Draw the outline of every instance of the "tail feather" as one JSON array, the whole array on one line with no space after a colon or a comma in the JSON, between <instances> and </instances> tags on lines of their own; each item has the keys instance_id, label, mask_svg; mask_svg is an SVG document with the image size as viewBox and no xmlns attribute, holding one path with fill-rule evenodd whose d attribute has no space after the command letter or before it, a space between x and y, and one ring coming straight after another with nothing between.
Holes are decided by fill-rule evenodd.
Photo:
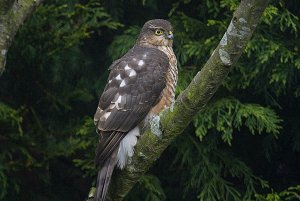
<instances>
[{"instance_id":1,"label":"tail feather","mask_svg":"<svg viewBox=\"0 0 300 201\"><path fill-rule=\"evenodd\" d=\"M100 170L99 170L98 174L96 190L96 194L94 198L94 201L105 201L105 199L109 184L111 179L112 173L117 162L117 155L118 149L115 149L109 158L108 157Z\"/></svg>"}]
</instances>

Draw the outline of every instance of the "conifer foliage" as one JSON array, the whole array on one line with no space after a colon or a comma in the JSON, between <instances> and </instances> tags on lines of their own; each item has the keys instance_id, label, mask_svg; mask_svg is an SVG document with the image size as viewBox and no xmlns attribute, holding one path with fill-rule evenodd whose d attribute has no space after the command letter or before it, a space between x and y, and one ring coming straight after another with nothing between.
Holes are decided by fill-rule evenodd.
<instances>
[{"instance_id":1,"label":"conifer foliage","mask_svg":"<svg viewBox=\"0 0 300 201\"><path fill-rule=\"evenodd\" d=\"M200 1L182 0L154 1L150 0L136 1L106 0L100 3L94 0L51 0L40 6L20 30L9 51L6 69L0 80L0 200L11 201L81 201L85 199L96 174L93 160L97 137L92 119L98 100L107 78L109 64L122 55L134 44L140 29L145 21L155 18L170 19L175 28L175 40L174 49L179 62L179 83L177 89L177 95L184 89L210 56L226 30L233 12L239 4L239 0L206 0ZM178 201L184 200L217 201L234 201L251 200L262 201L285 200L300 200L300 160L299 156L300 146L300 55L299 50L300 4L297 0L275 1L270 2L257 29L240 60L234 67L226 80L205 109L199 113L184 132L165 152L148 174L142 177L125 199L129 201Z\"/></svg>"}]
</instances>

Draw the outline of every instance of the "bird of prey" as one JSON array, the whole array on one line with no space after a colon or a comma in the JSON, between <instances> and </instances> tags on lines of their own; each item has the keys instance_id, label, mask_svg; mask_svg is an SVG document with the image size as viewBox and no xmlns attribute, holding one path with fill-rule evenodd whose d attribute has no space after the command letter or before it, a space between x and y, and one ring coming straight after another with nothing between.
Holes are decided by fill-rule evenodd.
<instances>
[{"instance_id":1,"label":"bird of prey","mask_svg":"<svg viewBox=\"0 0 300 201\"><path fill-rule=\"evenodd\" d=\"M98 107L94 117L94 121L99 138L99 143L96 152L95 163L100 169L98 174L96 192L94 201L104 201L113 170L116 165L120 168L124 168L129 158L133 156L134 147L140 134L140 130L139 125L147 118L157 117L158 113L165 108L171 107L174 102L176 82L178 74L176 57L172 49L173 39L173 28L169 21L161 19L155 19L146 22L142 28L135 44L126 54L119 59L113 62L109 69L110 71L109 78L103 93L100 98Z\"/></svg>"}]
</instances>

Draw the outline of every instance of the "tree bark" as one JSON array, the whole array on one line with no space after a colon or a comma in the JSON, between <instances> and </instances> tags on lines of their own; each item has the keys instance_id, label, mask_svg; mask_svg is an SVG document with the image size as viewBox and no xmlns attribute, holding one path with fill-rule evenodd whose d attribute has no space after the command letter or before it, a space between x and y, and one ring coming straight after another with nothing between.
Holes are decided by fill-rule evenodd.
<instances>
[{"instance_id":1,"label":"tree bark","mask_svg":"<svg viewBox=\"0 0 300 201\"><path fill-rule=\"evenodd\" d=\"M112 201L121 201L132 188L139 179L151 166L160 156L163 152L178 135L182 133L198 112L202 110L221 84L228 74L231 68L237 61L241 55L247 43L250 39L256 27L259 22L263 12L268 4L268 0L242 0L239 6L235 12L226 32L217 47L213 52L211 56L202 69L193 79L189 86L180 94L175 103L173 112L168 109L160 113L160 123L163 134L161 138L151 133L150 128L144 131L135 148L135 153L130 164L122 171L115 171L109 188L107 200ZM92 188L89 198L93 197L93 193L94 189Z\"/></svg>"},{"instance_id":2,"label":"tree bark","mask_svg":"<svg viewBox=\"0 0 300 201\"><path fill-rule=\"evenodd\" d=\"M6 60L7 53L12 41L18 30L28 16L31 14L35 7L39 5L43 0L0 0L0 75L1 75L5 68Z\"/></svg>"}]
</instances>

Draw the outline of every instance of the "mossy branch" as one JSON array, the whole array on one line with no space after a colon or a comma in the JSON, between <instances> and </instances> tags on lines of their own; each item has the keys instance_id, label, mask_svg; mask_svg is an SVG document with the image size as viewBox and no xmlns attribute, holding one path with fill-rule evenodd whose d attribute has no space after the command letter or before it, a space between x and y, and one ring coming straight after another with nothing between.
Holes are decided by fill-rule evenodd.
<instances>
[{"instance_id":1,"label":"mossy branch","mask_svg":"<svg viewBox=\"0 0 300 201\"><path fill-rule=\"evenodd\" d=\"M242 0L239 6L235 12L226 32L218 45L207 62L202 69L194 78L188 87L180 94L175 103L173 112L168 110L164 111L160 114L161 121L160 121L163 134L161 139L152 134L149 129L144 131L135 149L135 154L130 164L124 170L120 171L116 170L113 176L109 189L107 201L121 201L132 188L139 179L151 166L160 156L162 153L170 144L188 125L196 114L202 110L226 77L232 67L237 61L241 55L247 43L250 39L256 27L259 22L263 12L268 4L268 0ZM91 198L93 193L90 194Z\"/></svg>"},{"instance_id":2,"label":"mossy branch","mask_svg":"<svg viewBox=\"0 0 300 201\"><path fill-rule=\"evenodd\" d=\"M18 30L25 20L32 12L36 6L40 4L43 0L0 0L0 75L1 75L5 68L6 60L7 53L12 41Z\"/></svg>"}]
</instances>

